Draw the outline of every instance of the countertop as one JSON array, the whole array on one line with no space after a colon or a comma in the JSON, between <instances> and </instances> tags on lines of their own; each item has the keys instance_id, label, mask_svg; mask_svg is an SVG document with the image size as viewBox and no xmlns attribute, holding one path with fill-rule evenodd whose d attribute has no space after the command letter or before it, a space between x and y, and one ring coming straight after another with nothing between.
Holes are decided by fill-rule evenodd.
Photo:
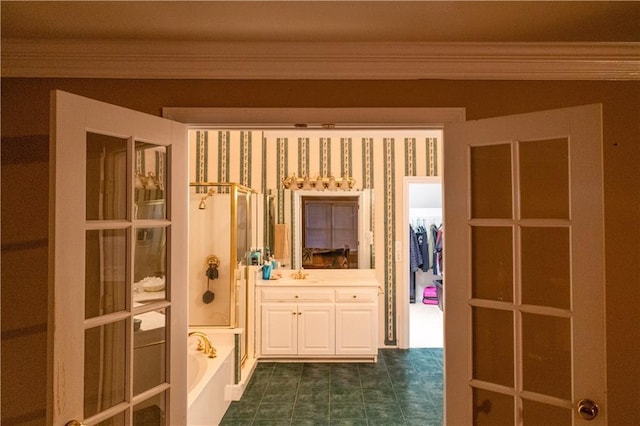
<instances>
[{"instance_id":1,"label":"countertop","mask_svg":"<svg viewBox=\"0 0 640 426\"><path fill-rule=\"evenodd\" d=\"M282 278L266 280L261 279L261 272L257 272L256 281L256 286L263 287L334 287L338 286L343 287L376 287L380 285L375 276L375 271L370 269L336 269L330 270L322 269L300 270L303 274L307 274L306 278L302 279L294 279L292 276L298 272L298 270L282 269L276 269L271 272L271 277L278 276Z\"/></svg>"}]
</instances>

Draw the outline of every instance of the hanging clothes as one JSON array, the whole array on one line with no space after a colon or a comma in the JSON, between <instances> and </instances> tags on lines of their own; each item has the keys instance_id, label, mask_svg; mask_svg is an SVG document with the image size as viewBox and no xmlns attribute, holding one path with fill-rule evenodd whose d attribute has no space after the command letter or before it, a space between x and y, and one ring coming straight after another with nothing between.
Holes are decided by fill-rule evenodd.
<instances>
[{"instance_id":1,"label":"hanging clothes","mask_svg":"<svg viewBox=\"0 0 640 426\"><path fill-rule=\"evenodd\" d=\"M438 226L432 223L429 228L429 244L430 264L430 268L435 276L436 272L437 256L436 249L436 241L438 229Z\"/></svg>"},{"instance_id":2,"label":"hanging clothes","mask_svg":"<svg viewBox=\"0 0 640 426\"><path fill-rule=\"evenodd\" d=\"M410 224L410 233L409 237L410 251L410 272L414 272L418 270L422 266L424 261L418 240L417 235L413 227Z\"/></svg>"},{"instance_id":3,"label":"hanging clothes","mask_svg":"<svg viewBox=\"0 0 640 426\"><path fill-rule=\"evenodd\" d=\"M435 234L434 255L434 265L433 267L434 275L443 275L443 227L441 224L437 229Z\"/></svg>"},{"instance_id":4,"label":"hanging clothes","mask_svg":"<svg viewBox=\"0 0 640 426\"><path fill-rule=\"evenodd\" d=\"M415 291L416 287L415 280L415 273L423 264L423 260L415 230L412 225L410 225L409 246L409 264L410 274L409 272L410 279L409 284L410 302L413 303L415 302Z\"/></svg>"},{"instance_id":5,"label":"hanging clothes","mask_svg":"<svg viewBox=\"0 0 640 426\"><path fill-rule=\"evenodd\" d=\"M423 272L427 272L430 268L429 253L428 233L424 226L421 225L416 228L415 233L417 238L420 254L423 262L420 268Z\"/></svg>"}]
</instances>

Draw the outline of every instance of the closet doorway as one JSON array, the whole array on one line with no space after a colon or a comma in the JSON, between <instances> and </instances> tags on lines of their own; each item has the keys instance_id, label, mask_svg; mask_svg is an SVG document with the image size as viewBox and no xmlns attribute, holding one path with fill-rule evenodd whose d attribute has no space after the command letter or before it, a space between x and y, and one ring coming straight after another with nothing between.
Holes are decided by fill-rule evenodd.
<instances>
[{"instance_id":1,"label":"closet doorway","mask_svg":"<svg viewBox=\"0 0 640 426\"><path fill-rule=\"evenodd\" d=\"M443 236L442 219L442 179L435 177L405 177L405 211L409 213L406 218L408 253L405 272L407 292L409 348L443 348L443 268L442 245Z\"/></svg>"}]
</instances>

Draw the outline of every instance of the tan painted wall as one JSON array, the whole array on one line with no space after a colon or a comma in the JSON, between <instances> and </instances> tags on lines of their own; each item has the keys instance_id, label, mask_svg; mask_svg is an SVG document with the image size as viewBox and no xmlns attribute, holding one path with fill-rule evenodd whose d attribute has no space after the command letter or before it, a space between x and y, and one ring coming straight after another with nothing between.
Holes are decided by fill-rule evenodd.
<instances>
[{"instance_id":1,"label":"tan painted wall","mask_svg":"<svg viewBox=\"0 0 640 426\"><path fill-rule=\"evenodd\" d=\"M640 398L640 370L636 363L640 352L640 82L514 81L280 81L25 79L2 79L2 399L2 424L13 424L23 416L24 424L40 424L39 415L45 407L46 373L46 334L43 330L47 307L46 223L47 189L46 155L49 121L49 89L60 89L160 116L162 107L175 106L225 107L238 106L261 107L295 106L308 107L466 107L468 120L592 103L603 103L604 119L604 168L606 247L607 365L610 425L640 424L640 412L633 407ZM11 354L24 354L20 360Z\"/></svg>"}]
</instances>

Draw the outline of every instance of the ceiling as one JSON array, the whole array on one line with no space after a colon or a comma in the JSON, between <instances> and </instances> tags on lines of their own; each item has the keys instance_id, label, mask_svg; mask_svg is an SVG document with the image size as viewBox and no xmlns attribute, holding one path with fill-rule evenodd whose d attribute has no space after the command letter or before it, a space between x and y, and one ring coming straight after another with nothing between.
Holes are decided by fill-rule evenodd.
<instances>
[{"instance_id":1,"label":"ceiling","mask_svg":"<svg viewBox=\"0 0 640 426\"><path fill-rule=\"evenodd\" d=\"M640 80L640 1L322 1L9 1L1 0L2 77L168 78L249 79L495 79Z\"/></svg>"},{"instance_id":2,"label":"ceiling","mask_svg":"<svg viewBox=\"0 0 640 426\"><path fill-rule=\"evenodd\" d=\"M567 1L511 1L503 2L465 1L203 1L196 2L186 1L81 1L67 2L1 1L1 38L58 39L224 41L248 41L361 42L365 41L456 42L587 42L640 41L640 2L636 1Z\"/></svg>"}]
</instances>

